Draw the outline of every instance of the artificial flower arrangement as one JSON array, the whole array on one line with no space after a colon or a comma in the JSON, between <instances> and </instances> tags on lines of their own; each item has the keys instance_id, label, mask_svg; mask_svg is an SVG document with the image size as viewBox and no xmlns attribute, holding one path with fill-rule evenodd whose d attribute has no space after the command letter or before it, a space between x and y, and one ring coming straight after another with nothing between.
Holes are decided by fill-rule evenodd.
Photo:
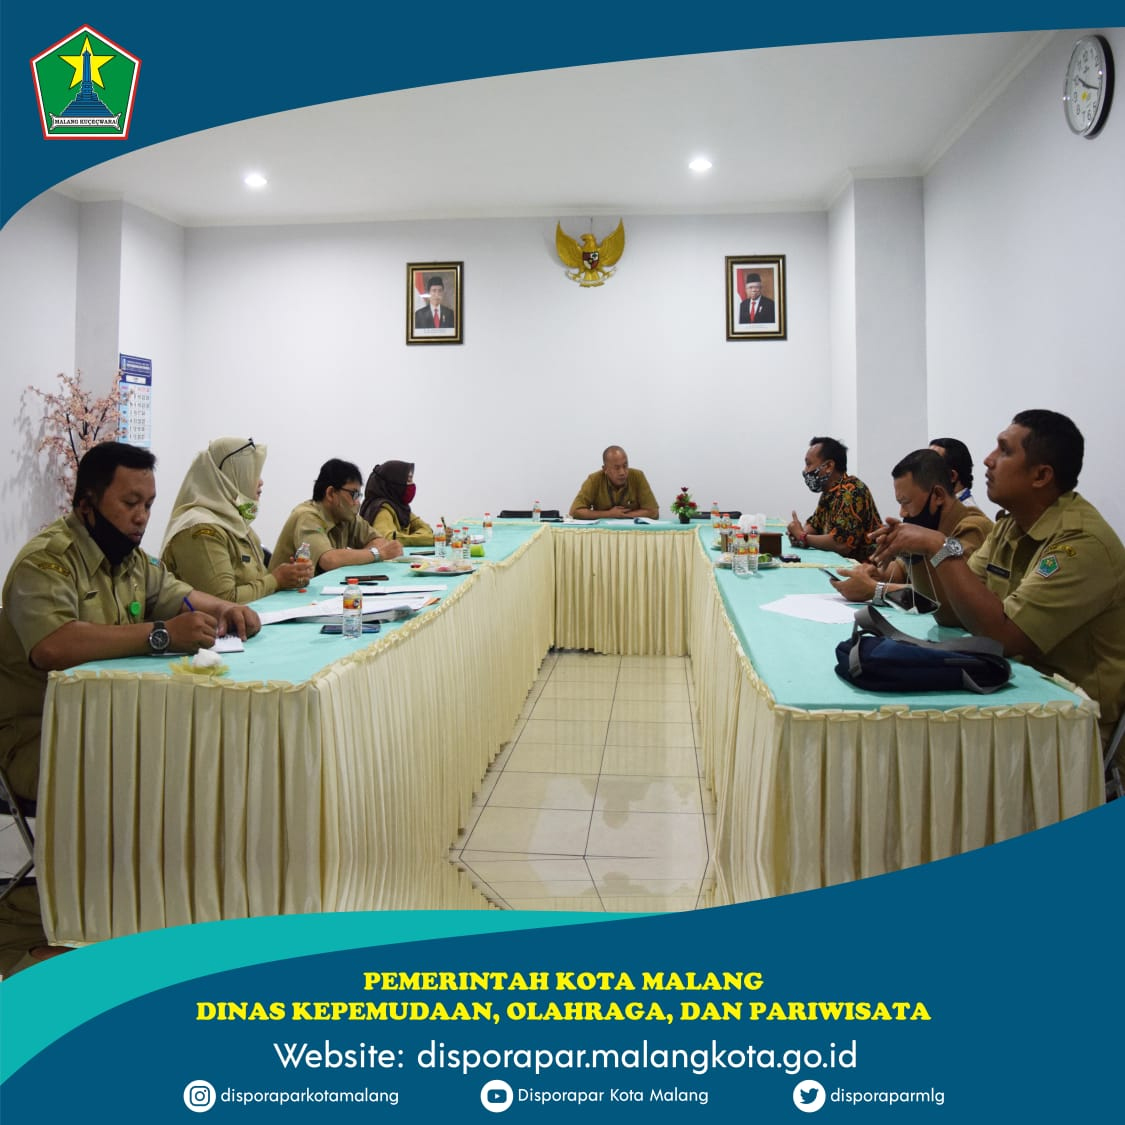
<instances>
[{"instance_id":1,"label":"artificial flower arrangement","mask_svg":"<svg viewBox=\"0 0 1125 1125\"><path fill-rule=\"evenodd\" d=\"M696 502L691 497L687 486L681 486L681 490L671 503L671 509L679 518L682 522L686 522L692 518L698 510Z\"/></svg>"}]
</instances>

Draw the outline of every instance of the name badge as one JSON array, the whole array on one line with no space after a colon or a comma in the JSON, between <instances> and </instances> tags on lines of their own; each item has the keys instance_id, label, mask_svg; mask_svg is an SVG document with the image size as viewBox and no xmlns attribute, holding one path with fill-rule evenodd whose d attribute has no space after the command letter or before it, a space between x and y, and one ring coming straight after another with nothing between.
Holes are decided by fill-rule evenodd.
<instances>
[{"instance_id":1,"label":"name badge","mask_svg":"<svg viewBox=\"0 0 1125 1125\"><path fill-rule=\"evenodd\" d=\"M1005 579L1010 578L1011 572L993 563L988 563L986 569L990 573Z\"/></svg>"}]
</instances>

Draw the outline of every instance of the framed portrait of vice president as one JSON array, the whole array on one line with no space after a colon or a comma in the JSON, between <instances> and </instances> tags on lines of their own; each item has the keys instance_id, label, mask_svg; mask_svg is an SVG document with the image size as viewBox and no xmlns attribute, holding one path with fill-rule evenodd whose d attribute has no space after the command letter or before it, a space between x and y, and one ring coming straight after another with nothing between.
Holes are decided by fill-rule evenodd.
<instances>
[{"instance_id":1,"label":"framed portrait of vice president","mask_svg":"<svg viewBox=\"0 0 1125 1125\"><path fill-rule=\"evenodd\" d=\"M463 340L463 280L464 270L462 262L407 263L406 324L406 344L460 344Z\"/></svg>"},{"instance_id":2,"label":"framed portrait of vice president","mask_svg":"<svg viewBox=\"0 0 1125 1125\"><path fill-rule=\"evenodd\" d=\"M784 255L746 255L742 256L727 256L725 260L726 314L726 340L742 340L785 339L787 330L787 305Z\"/></svg>"}]
</instances>

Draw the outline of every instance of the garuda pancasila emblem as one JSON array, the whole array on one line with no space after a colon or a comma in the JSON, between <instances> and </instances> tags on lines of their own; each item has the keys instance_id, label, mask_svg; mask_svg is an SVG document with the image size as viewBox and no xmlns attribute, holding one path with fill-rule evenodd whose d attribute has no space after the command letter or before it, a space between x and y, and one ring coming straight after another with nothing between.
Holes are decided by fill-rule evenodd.
<instances>
[{"instance_id":1,"label":"garuda pancasila emblem","mask_svg":"<svg viewBox=\"0 0 1125 1125\"><path fill-rule=\"evenodd\" d=\"M567 235L558 223L556 233L556 249L561 260L568 268L567 277L584 287L600 286L615 272L614 267L623 254L625 243L624 221L619 221L617 228L599 244L592 233L582 234L580 242Z\"/></svg>"}]
</instances>

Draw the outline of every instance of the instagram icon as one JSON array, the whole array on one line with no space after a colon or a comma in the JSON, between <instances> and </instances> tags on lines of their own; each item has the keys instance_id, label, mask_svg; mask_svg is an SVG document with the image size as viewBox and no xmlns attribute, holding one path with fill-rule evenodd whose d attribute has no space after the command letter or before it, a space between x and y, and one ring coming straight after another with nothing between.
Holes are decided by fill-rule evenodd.
<instances>
[{"instance_id":1,"label":"instagram icon","mask_svg":"<svg viewBox=\"0 0 1125 1125\"><path fill-rule=\"evenodd\" d=\"M214 1087L207 1080L193 1080L186 1085L183 1092L183 1100L186 1107L193 1112L200 1113L207 1112L215 1105L216 1095Z\"/></svg>"}]
</instances>

